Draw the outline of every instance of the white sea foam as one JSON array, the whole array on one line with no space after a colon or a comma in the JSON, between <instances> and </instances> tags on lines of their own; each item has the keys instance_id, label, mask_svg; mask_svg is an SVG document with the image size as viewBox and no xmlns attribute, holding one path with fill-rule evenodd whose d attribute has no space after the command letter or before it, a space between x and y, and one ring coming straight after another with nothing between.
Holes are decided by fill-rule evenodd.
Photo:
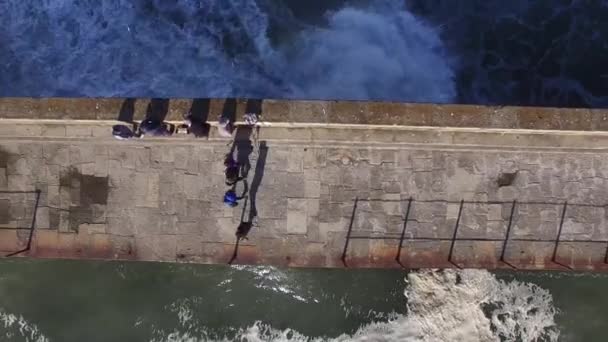
<instances>
[{"instance_id":1,"label":"white sea foam","mask_svg":"<svg viewBox=\"0 0 608 342\"><path fill-rule=\"evenodd\" d=\"M193 325L193 315L181 315L188 318L180 323L185 327L164 335L160 334L154 341L189 342L214 340L221 341L320 341L343 342L347 341L370 342L392 341L425 342L452 341L557 341L559 334L554 318L557 312L549 292L536 285L517 281L504 282L485 270L442 271L428 270L410 273L407 277L407 285L404 291L407 301L408 315L389 315L389 320L374 322L363 326L353 334L346 334L336 337L309 337L291 329L279 330L259 322L237 332L236 338L213 338L204 333L193 334L188 328Z\"/></svg>"},{"instance_id":2,"label":"white sea foam","mask_svg":"<svg viewBox=\"0 0 608 342\"><path fill-rule=\"evenodd\" d=\"M231 267L237 270L248 272L254 275L254 286L258 288L284 294L296 300L304 303L313 302L318 303L318 299L317 299L306 291L298 287L298 284L289 281L289 278L286 272L275 267L269 266L256 266L234 265ZM231 282L222 281L219 286L228 284Z\"/></svg>"},{"instance_id":3,"label":"white sea foam","mask_svg":"<svg viewBox=\"0 0 608 342\"><path fill-rule=\"evenodd\" d=\"M6 312L0 308L0 340L5 341L14 341L37 342L49 342L49 340L39 329L36 325L28 321L24 316Z\"/></svg>"},{"instance_id":4,"label":"white sea foam","mask_svg":"<svg viewBox=\"0 0 608 342\"><path fill-rule=\"evenodd\" d=\"M456 95L453 72L448 62L438 31L406 11L400 1L373 1L373 5L363 8L344 8L328 16L328 28L314 28L303 31L293 45L295 52L288 64L294 76L290 78L299 96L311 98L368 99L389 99L393 100L406 99L415 101L444 102L453 101Z\"/></svg>"},{"instance_id":5,"label":"white sea foam","mask_svg":"<svg viewBox=\"0 0 608 342\"><path fill-rule=\"evenodd\" d=\"M102 96L253 97L264 98L393 99L442 102L452 100L455 95L453 73L445 57L438 31L413 16L399 0L370 1L365 8L344 7L328 15L328 26L302 27L289 41L272 45L268 33L270 27L268 14L260 9L256 0L215 0L135 1L123 0L108 2L66 0L60 1L38 0L0 0L0 22L4 22L0 38L2 45L0 52L0 83L11 87L0 87L0 95L60 96L73 95ZM295 21L289 28L300 27ZM278 1L273 6L282 6Z\"/></svg>"},{"instance_id":6,"label":"white sea foam","mask_svg":"<svg viewBox=\"0 0 608 342\"><path fill-rule=\"evenodd\" d=\"M409 315L404 319L415 328L417 341L454 341L458 340L479 341L556 341L559 335L554 319L556 312L549 292L535 285L516 281L507 282L498 280L491 273L481 270L466 270L462 271L425 271L418 273L411 273L408 277L409 283L405 292L408 302Z\"/></svg>"}]
</instances>

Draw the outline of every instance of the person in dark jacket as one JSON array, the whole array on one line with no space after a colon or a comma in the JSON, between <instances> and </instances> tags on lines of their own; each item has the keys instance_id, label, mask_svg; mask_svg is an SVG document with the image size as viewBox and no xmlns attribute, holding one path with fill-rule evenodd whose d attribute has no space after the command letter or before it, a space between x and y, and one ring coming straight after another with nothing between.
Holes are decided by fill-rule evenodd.
<instances>
[{"instance_id":1,"label":"person in dark jacket","mask_svg":"<svg viewBox=\"0 0 608 342\"><path fill-rule=\"evenodd\" d=\"M148 135L153 136L167 136L171 135L168 126L164 123L160 121L150 119L146 119L142 121L139 128L142 136Z\"/></svg>"},{"instance_id":2,"label":"person in dark jacket","mask_svg":"<svg viewBox=\"0 0 608 342\"><path fill-rule=\"evenodd\" d=\"M195 120L192 114L189 111L184 117L184 123L187 129L188 133L193 135L198 138L205 137L209 137L210 126L208 123L200 121Z\"/></svg>"},{"instance_id":3,"label":"person in dark jacket","mask_svg":"<svg viewBox=\"0 0 608 342\"><path fill-rule=\"evenodd\" d=\"M112 129L112 135L117 139L122 140L126 140L134 138L136 136L133 131L128 126L124 125L114 125Z\"/></svg>"},{"instance_id":4,"label":"person in dark jacket","mask_svg":"<svg viewBox=\"0 0 608 342\"><path fill-rule=\"evenodd\" d=\"M224 162L225 169L226 185L231 186L235 185L240 179L240 169L239 164L233 157L231 153L226 155Z\"/></svg>"}]
</instances>

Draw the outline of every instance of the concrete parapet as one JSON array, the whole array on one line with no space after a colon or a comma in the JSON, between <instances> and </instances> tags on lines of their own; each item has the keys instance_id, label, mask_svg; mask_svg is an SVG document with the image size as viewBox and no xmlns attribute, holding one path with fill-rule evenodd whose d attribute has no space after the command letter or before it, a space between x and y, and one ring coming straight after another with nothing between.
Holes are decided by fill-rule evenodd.
<instances>
[{"instance_id":1,"label":"concrete parapet","mask_svg":"<svg viewBox=\"0 0 608 342\"><path fill-rule=\"evenodd\" d=\"M449 127L469 127L490 128L601 131L608 130L608 111L597 109L556 108L462 105L451 105L352 101L293 101L289 100L197 99L194 110L204 112L212 121L222 114L234 114L240 117L246 112L257 112L263 114L263 119L268 122L382 125ZM0 118L44 119L99 120L116 120L120 113L133 109L135 120L142 120L147 110L150 99L139 99L129 102L119 98L109 99L81 98L67 99L45 98L38 99L26 98L1 98L0 103ZM182 115L192 108L193 99L169 99L167 120L181 120Z\"/></svg>"}]
</instances>

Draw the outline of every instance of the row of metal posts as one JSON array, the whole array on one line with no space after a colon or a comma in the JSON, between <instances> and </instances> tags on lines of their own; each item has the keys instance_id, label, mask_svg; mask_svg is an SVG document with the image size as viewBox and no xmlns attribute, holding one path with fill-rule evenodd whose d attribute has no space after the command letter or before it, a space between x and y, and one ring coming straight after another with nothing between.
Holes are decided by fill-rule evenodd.
<instances>
[{"instance_id":1,"label":"row of metal posts","mask_svg":"<svg viewBox=\"0 0 608 342\"><path fill-rule=\"evenodd\" d=\"M457 263L453 261L453 254L456 241L503 241L502 248L499 261L504 264L514 269L518 268L505 259L505 255L511 236L511 231L514 219L516 207L518 203L515 199L512 203L509 218L504 239L499 240L482 238L476 239L472 238L462 239L458 239L458 231L462 215L465 200L461 200L455 225L451 239L441 238L423 238L427 240L443 241L448 240L451 242L448 255L448 262L458 268L462 268ZM572 270L572 267L564 264L557 260L557 255L566 214L569 202L565 201L562 206L560 221L551 260L556 265ZM397 249L395 260L399 265L404 266L401 262L401 253L403 246L412 205L415 200L410 197L407 201L407 206ZM359 198L355 198L351 218L341 259L345 267L348 267L346 260L350 239L366 239L366 237L352 237L352 232L359 200ZM568 242L608 243L608 241L602 240L568 240ZM515 239L519 241L542 242L546 240L538 239ZM608 265L608 244L604 256L604 263ZM385 237L385 240L396 239L392 237ZM473 201L468 203L481 203ZM421 202L429 202L427 201L418 201ZM416 241L416 238L411 239Z\"/></svg>"}]
</instances>

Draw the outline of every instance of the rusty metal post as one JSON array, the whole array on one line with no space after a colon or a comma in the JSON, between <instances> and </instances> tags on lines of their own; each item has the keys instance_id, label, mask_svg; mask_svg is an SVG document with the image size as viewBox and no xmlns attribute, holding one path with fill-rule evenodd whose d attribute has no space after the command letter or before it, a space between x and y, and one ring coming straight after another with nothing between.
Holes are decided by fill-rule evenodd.
<instances>
[{"instance_id":1,"label":"rusty metal post","mask_svg":"<svg viewBox=\"0 0 608 342\"><path fill-rule=\"evenodd\" d=\"M27 245L26 250L30 250L32 242L34 230L35 230L37 213L39 203L41 195L41 190L37 189L36 192L36 199L34 208L34 212L33 214L31 227Z\"/></svg>"},{"instance_id":2,"label":"rusty metal post","mask_svg":"<svg viewBox=\"0 0 608 342\"><path fill-rule=\"evenodd\" d=\"M344 267L348 267L347 263L346 262L346 258L350 237L355 217L358 201L358 197L356 197L354 203L353 211L352 213L350 222L343 251L341 259L343 263Z\"/></svg>"},{"instance_id":3,"label":"rusty metal post","mask_svg":"<svg viewBox=\"0 0 608 342\"><path fill-rule=\"evenodd\" d=\"M401 253L403 242L404 240L407 227L407 224L409 217L411 206L413 199L410 197L408 201L408 205L406 211L403 227L400 238L400 240L395 260L403 267L403 265L400 260Z\"/></svg>"},{"instance_id":4,"label":"rusty metal post","mask_svg":"<svg viewBox=\"0 0 608 342\"><path fill-rule=\"evenodd\" d=\"M503 243L500 259L501 262L507 265L512 268L516 268L515 266L505 260L505 255L509 238L510 238L510 233L513 221L514 214L517 202L515 199L512 204L509 220L506 232L505 239Z\"/></svg>"},{"instance_id":5,"label":"rusty metal post","mask_svg":"<svg viewBox=\"0 0 608 342\"><path fill-rule=\"evenodd\" d=\"M37 189L35 192L36 194L35 206L34 207L32 221L29 233L28 241L26 247L20 250L6 255L5 257L9 257L17 255L30 250L33 238L33 236L36 224L36 220L37 212L41 195L41 190Z\"/></svg>"},{"instance_id":6,"label":"rusty metal post","mask_svg":"<svg viewBox=\"0 0 608 342\"><path fill-rule=\"evenodd\" d=\"M448 262L458 268L462 268L454 262L452 260L453 251L455 244L455 243L457 236L459 224L461 218L463 206L464 204L464 200L461 200L458 214L457 219L454 230L449 251L448 260Z\"/></svg>"},{"instance_id":7,"label":"rusty metal post","mask_svg":"<svg viewBox=\"0 0 608 342\"><path fill-rule=\"evenodd\" d=\"M608 246L607 244L604 258L604 263L607 264L608 264ZM605 205L604 208L605 213L608 213L608 205Z\"/></svg>"},{"instance_id":8,"label":"rusty metal post","mask_svg":"<svg viewBox=\"0 0 608 342\"><path fill-rule=\"evenodd\" d=\"M569 269L573 269L569 266L563 264L557 261L557 254L560 240L564 222L565 220L565 216L568 202L566 201L563 206L560 223L558 231L552 256L552 262L563 267L565 267Z\"/></svg>"}]
</instances>

